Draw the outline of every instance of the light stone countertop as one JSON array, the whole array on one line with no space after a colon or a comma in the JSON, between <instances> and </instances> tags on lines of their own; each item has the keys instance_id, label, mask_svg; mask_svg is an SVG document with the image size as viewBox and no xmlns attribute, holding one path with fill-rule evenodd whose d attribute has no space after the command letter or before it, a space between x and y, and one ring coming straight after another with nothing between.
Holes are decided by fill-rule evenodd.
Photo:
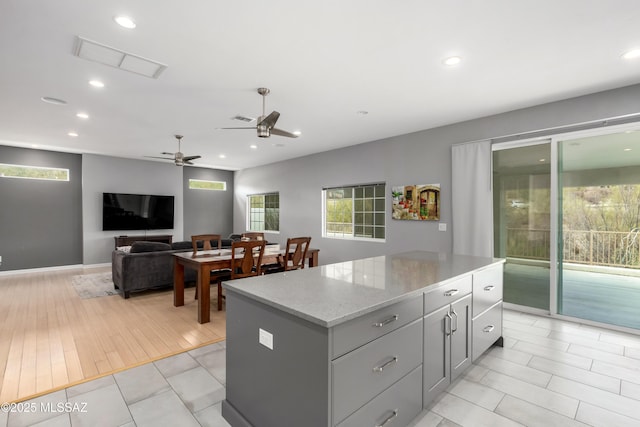
<instances>
[{"instance_id":1,"label":"light stone countertop","mask_svg":"<svg viewBox=\"0 0 640 427\"><path fill-rule=\"evenodd\" d=\"M504 259L480 257L423 251L415 251L398 254L374 257L326 265L312 268L224 282L224 288L324 327L331 327L399 301L419 295L430 287L445 283L457 277L466 275L489 266L503 263Z\"/></svg>"}]
</instances>

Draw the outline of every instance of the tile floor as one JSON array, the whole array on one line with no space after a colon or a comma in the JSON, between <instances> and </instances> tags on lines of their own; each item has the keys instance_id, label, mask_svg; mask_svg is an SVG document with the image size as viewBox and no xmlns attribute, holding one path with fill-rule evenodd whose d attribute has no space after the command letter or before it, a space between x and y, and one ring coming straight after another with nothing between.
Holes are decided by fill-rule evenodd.
<instances>
[{"instance_id":1,"label":"tile floor","mask_svg":"<svg viewBox=\"0 0 640 427\"><path fill-rule=\"evenodd\" d=\"M505 310L504 315L505 348L492 348L455 382L413 423L411 427L492 426L596 426L611 427L640 426L640 336L632 335L529 314ZM12 413L0 412L0 427L29 426L229 426L220 415L220 403L225 394L225 344L217 343L49 394L24 403L23 410L34 408L35 412Z\"/></svg>"}]
</instances>

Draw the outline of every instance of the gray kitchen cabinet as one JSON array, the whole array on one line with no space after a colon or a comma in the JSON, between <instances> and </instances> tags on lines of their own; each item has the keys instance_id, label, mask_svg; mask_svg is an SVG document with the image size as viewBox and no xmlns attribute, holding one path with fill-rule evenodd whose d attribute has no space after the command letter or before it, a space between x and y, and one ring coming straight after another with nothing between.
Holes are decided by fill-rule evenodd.
<instances>
[{"instance_id":1,"label":"gray kitchen cabinet","mask_svg":"<svg viewBox=\"0 0 640 427\"><path fill-rule=\"evenodd\" d=\"M483 269L473 273L473 313L472 324L473 348L472 361L474 361L495 343L502 344L502 313L503 291L503 266L501 266Z\"/></svg>"},{"instance_id":2,"label":"gray kitchen cabinet","mask_svg":"<svg viewBox=\"0 0 640 427\"><path fill-rule=\"evenodd\" d=\"M327 427L372 426L399 427L409 425L429 401L470 365L473 338L471 324L474 286L473 275L489 267L501 271L503 260L423 251L416 251L350 261L326 266L226 282L226 397L222 404L222 416L234 427L280 427L284 426ZM488 306L478 319L496 324L501 315L502 305ZM495 335L484 333L479 346L488 346ZM355 270L362 274L344 274Z\"/></svg>"},{"instance_id":3,"label":"gray kitchen cabinet","mask_svg":"<svg viewBox=\"0 0 640 427\"><path fill-rule=\"evenodd\" d=\"M471 363L471 315L472 295L468 294L455 301L425 315L423 319L424 336L423 343L423 365L424 377L423 406L427 406L433 399L448 387L450 383L458 377Z\"/></svg>"},{"instance_id":4,"label":"gray kitchen cabinet","mask_svg":"<svg viewBox=\"0 0 640 427\"><path fill-rule=\"evenodd\" d=\"M418 367L369 402L362 408L340 423L337 427L390 426L388 427L408 425L421 411L422 407L421 391L422 381L422 370L420 365Z\"/></svg>"},{"instance_id":5,"label":"gray kitchen cabinet","mask_svg":"<svg viewBox=\"0 0 640 427\"><path fill-rule=\"evenodd\" d=\"M376 397L392 387L398 394L411 393L413 382L401 382L402 378L422 366L422 350L421 346L422 320L418 319L411 323L385 335L333 361L331 366L333 421L334 425L339 423L349 425L355 420L372 418L380 423L397 409L397 403ZM421 401L404 408L402 416L406 417L410 412L415 417L422 409ZM363 406L373 399L377 400L377 404ZM342 423L347 416L352 420Z\"/></svg>"}]
</instances>

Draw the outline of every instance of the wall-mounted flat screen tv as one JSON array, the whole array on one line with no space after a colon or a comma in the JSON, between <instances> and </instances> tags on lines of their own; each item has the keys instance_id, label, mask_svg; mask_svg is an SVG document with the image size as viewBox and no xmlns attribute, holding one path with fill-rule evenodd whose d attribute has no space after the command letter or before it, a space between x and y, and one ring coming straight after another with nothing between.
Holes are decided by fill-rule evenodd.
<instances>
[{"instance_id":1,"label":"wall-mounted flat screen tv","mask_svg":"<svg viewBox=\"0 0 640 427\"><path fill-rule=\"evenodd\" d=\"M103 193L103 230L139 230L172 229L174 226L174 196L132 194L114 193Z\"/></svg>"}]
</instances>

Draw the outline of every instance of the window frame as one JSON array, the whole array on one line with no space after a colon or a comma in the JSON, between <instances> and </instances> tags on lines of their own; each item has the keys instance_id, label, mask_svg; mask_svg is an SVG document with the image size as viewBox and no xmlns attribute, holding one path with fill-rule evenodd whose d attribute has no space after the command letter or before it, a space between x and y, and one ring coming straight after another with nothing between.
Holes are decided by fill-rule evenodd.
<instances>
[{"instance_id":1,"label":"window frame","mask_svg":"<svg viewBox=\"0 0 640 427\"><path fill-rule=\"evenodd\" d=\"M191 190L195 190L216 191L227 191L227 185L226 181L219 181L200 179L190 178L188 181L188 188ZM192 183L196 183L196 182L200 183L215 184L222 184L223 188L222 189L216 188L195 187L191 187Z\"/></svg>"},{"instance_id":2,"label":"window frame","mask_svg":"<svg viewBox=\"0 0 640 427\"><path fill-rule=\"evenodd\" d=\"M246 231L252 231L276 234L280 233L279 227L280 207L280 203L279 192L276 191L272 192L258 193L252 194L248 194L246 200ZM260 221L253 220L252 214L260 214L260 212L252 211L252 199L256 197L262 197L262 220ZM277 230L267 229L267 209L277 209L276 215L277 219ZM277 207L267 207L267 197L272 197L277 196ZM263 228L252 228L256 223L260 223Z\"/></svg>"},{"instance_id":3,"label":"window frame","mask_svg":"<svg viewBox=\"0 0 640 427\"><path fill-rule=\"evenodd\" d=\"M70 170L66 168L47 167L41 166L21 165L0 163L0 178L22 179L31 180L51 181L56 182L70 182ZM63 172L66 174L66 178L57 179L57 178L38 177L32 176L5 175L2 171L3 167L13 168L18 168L27 170L33 170L40 171L44 170L52 172Z\"/></svg>"},{"instance_id":4,"label":"window frame","mask_svg":"<svg viewBox=\"0 0 640 427\"><path fill-rule=\"evenodd\" d=\"M331 239L364 241L386 243L387 222L387 205L386 182L378 182L368 184L346 185L334 187L325 187L322 191L322 237ZM327 230L328 205L328 201L340 199L335 198L327 199L327 193L332 191L350 191L350 196L346 197L352 201L350 209L351 211L350 233L331 232ZM372 236L364 236L364 227L371 227L372 232ZM375 237L377 230L382 230L383 237ZM373 193L367 196L367 189L371 189ZM361 233L358 232L358 227L361 227ZM357 196L360 191L362 196ZM382 224L378 221L382 218ZM382 204L381 208L379 205L380 201ZM368 208L366 204L370 204Z\"/></svg>"}]
</instances>

